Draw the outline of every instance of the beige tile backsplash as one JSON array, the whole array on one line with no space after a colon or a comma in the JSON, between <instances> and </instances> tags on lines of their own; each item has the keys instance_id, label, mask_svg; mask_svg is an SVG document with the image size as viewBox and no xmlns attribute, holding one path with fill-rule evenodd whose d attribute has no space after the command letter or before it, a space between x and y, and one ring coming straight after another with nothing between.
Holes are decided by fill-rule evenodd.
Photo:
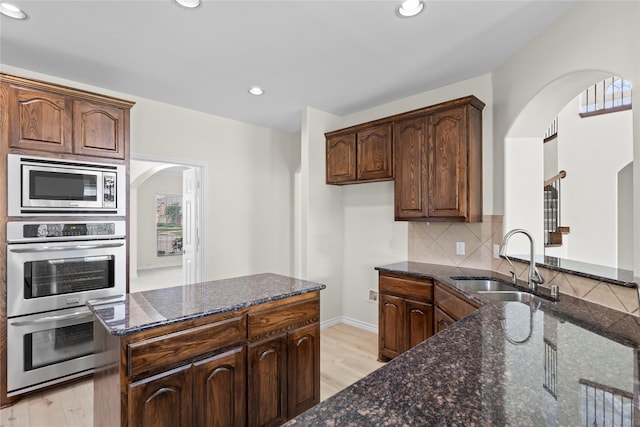
<instances>
[{"instance_id":1,"label":"beige tile backsplash","mask_svg":"<svg viewBox=\"0 0 640 427\"><path fill-rule=\"evenodd\" d=\"M509 275L511 267L505 260L493 258L493 244L500 245L503 237L502 216L483 216L483 223L409 222L409 261L432 263L493 270ZM609 284L595 280L543 268L538 268L545 279L543 286L558 285L561 293L584 299L620 311L640 316L640 308L637 290ZM525 263L514 262L518 278L527 280L528 267ZM456 255L456 242L465 242L465 256Z\"/></svg>"}]
</instances>

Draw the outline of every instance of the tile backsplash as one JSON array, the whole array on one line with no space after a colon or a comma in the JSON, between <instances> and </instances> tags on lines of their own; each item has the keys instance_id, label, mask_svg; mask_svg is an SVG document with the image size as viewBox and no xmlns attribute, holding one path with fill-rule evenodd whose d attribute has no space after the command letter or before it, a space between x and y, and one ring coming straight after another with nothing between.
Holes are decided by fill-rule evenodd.
<instances>
[{"instance_id":1,"label":"tile backsplash","mask_svg":"<svg viewBox=\"0 0 640 427\"><path fill-rule=\"evenodd\" d=\"M505 260L493 256L494 251L493 246L501 244L503 235L503 220L501 215L483 216L483 223L418 222L409 222L409 261L431 263L492 270L509 275L511 268ZM561 293L584 299L620 311L640 316L638 290L610 284L595 280L543 268L538 268L545 279L543 286L558 285ZM528 272L528 263L514 262L518 278L526 281ZM465 242L465 255L456 255L456 242Z\"/></svg>"}]
</instances>

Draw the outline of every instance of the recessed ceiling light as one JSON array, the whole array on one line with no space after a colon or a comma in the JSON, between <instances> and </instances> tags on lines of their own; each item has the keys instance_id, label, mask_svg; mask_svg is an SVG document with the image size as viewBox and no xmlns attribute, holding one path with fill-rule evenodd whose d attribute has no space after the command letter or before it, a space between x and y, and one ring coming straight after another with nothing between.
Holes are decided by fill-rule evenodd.
<instances>
[{"instance_id":1,"label":"recessed ceiling light","mask_svg":"<svg viewBox=\"0 0 640 427\"><path fill-rule=\"evenodd\" d=\"M201 0L175 0L176 3L181 6L185 8L192 9L198 8L201 4Z\"/></svg>"},{"instance_id":2,"label":"recessed ceiling light","mask_svg":"<svg viewBox=\"0 0 640 427\"><path fill-rule=\"evenodd\" d=\"M261 88L257 86L253 86L255 87L252 87L247 91L251 94L257 96L263 95L264 94L264 90Z\"/></svg>"},{"instance_id":3,"label":"recessed ceiling light","mask_svg":"<svg viewBox=\"0 0 640 427\"><path fill-rule=\"evenodd\" d=\"M420 13L424 8L424 2L421 0L406 0L397 8L396 13L401 17L412 17Z\"/></svg>"},{"instance_id":4,"label":"recessed ceiling light","mask_svg":"<svg viewBox=\"0 0 640 427\"><path fill-rule=\"evenodd\" d=\"M20 20L24 20L28 18L25 12L24 12L19 8L12 4L2 2L4 3L0 3L0 13L11 18Z\"/></svg>"}]
</instances>

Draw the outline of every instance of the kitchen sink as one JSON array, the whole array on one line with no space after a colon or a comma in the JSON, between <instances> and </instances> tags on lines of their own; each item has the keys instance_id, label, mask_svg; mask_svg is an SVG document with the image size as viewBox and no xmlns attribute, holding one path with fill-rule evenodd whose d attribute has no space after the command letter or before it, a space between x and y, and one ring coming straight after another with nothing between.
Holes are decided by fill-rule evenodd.
<instances>
[{"instance_id":1,"label":"kitchen sink","mask_svg":"<svg viewBox=\"0 0 640 427\"><path fill-rule=\"evenodd\" d=\"M479 292L508 291L516 292L518 290L511 285L502 281L494 279L477 279L455 278L452 279L456 280L456 285L459 289L476 291Z\"/></svg>"},{"instance_id":2,"label":"kitchen sink","mask_svg":"<svg viewBox=\"0 0 640 427\"><path fill-rule=\"evenodd\" d=\"M496 301L502 301L507 302L514 301L526 303L532 303L544 302L545 300L532 294L526 292L518 291L477 291L484 298Z\"/></svg>"}]
</instances>

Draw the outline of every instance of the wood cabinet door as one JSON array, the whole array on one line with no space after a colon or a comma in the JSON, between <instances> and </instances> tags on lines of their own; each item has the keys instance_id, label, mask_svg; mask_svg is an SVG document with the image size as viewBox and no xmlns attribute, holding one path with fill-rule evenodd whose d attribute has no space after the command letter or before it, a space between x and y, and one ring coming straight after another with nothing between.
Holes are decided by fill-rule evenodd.
<instances>
[{"instance_id":1,"label":"wood cabinet door","mask_svg":"<svg viewBox=\"0 0 640 427\"><path fill-rule=\"evenodd\" d=\"M428 178L429 182L428 209L428 216L442 218L466 218L467 214L467 124L465 107L458 107L433 114L429 118L428 153Z\"/></svg>"},{"instance_id":2,"label":"wood cabinet door","mask_svg":"<svg viewBox=\"0 0 640 427\"><path fill-rule=\"evenodd\" d=\"M126 132L129 112L124 109L103 104L82 100L74 100L73 107L73 150L75 154L123 159L125 155Z\"/></svg>"},{"instance_id":3,"label":"wood cabinet door","mask_svg":"<svg viewBox=\"0 0 640 427\"><path fill-rule=\"evenodd\" d=\"M397 297L384 294L380 296L380 309L379 324L380 322L379 344L380 360L386 360L396 357L405 351L405 316L404 299Z\"/></svg>"},{"instance_id":4,"label":"wood cabinet door","mask_svg":"<svg viewBox=\"0 0 640 427\"><path fill-rule=\"evenodd\" d=\"M344 183L356 180L356 133L350 133L329 137L326 141L326 184Z\"/></svg>"},{"instance_id":5,"label":"wood cabinet door","mask_svg":"<svg viewBox=\"0 0 640 427\"><path fill-rule=\"evenodd\" d=\"M192 366L188 365L165 372L129 385L128 402L129 426L144 427L178 427L191 426L193 422L192 393Z\"/></svg>"},{"instance_id":6,"label":"wood cabinet door","mask_svg":"<svg viewBox=\"0 0 640 427\"><path fill-rule=\"evenodd\" d=\"M286 399L287 387L287 338L285 334L274 338L249 345L248 352L249 377L248 382L248 426L275 426L284 423L287 419L287 403Z\"/></svg>"},{"instance_id":7,"label":"wood cabinet door","mask_svg":"<svg viewBox=\"0 0 640 427\"><path fill-rule=\"evenodd\" d=\"M379 180L389 178L393 178L393 159L392 128L392 124L384 124L361 131L357 133L357 180Z\"/></svg>"},{"instance_id":8,"label":"wood cabinet door","mask_svg":"<svg viewBox=\"0 0 640 427\"><path fill-rule=\"evenodd\" d=\"M410 349L433 335L433 306L427 303L409 300L406 300L406 321L407 327L406 338L406 350Z\"/></svg>"},{"instance_id":9,"label":"wood cabinet door","mask_svg":"<svg viewBox=\"0 0 640 427\"><path fill-rule=\"evenodd\" d=\"M67 153L71 151L72 125L72 104L71 99L63 95L36 89L17 86L7 83L2 85L8 88L8 120L7 124L9 128L9 147L18 149L44 151L59 153Z\"/></svg>"},{"instance_id":10,"label":"wood cabinet door","mask_svg":"<svg viewBox=\"0 0 640 427\"><path fill-rule=\"evenodd\" d=\"M395 179L395 220L402 220L426 218L427 214L427 201L428 195L427 184L427 135L426 131L427 121L426 117L420 117L394 123Z\"/></svg>"},{"instance_id":11,"label":"wood cabinet door","mask_svg":"<svg viewBox=\"0 0 640 427\"><path fill-rule=\"evenodd\" d=\"M194 363L194 392L195 426L221 427L246 426L246 353L244 347L239 347L218 355Z\"/></svg>"},{"instance_id":12,"label":"wood cabinet door","mask_svg":"<svg viewBox=\"0 0 640 427\"><path fill-rule=\"evenodd\" d=\"M320 328L318 323L306 327L300 328L288 333L288 417L293 418L320 402Z\"/></svg>"},{"instance_id":13,"label":"wood cabinet door","mask_svg":"<svg viewBox=\"0 0 640 427\"><path fill-rule=\"evenodd\" d=\"M434 309L434 328L436 334L442 331L451 325L455 323L455 320L436 306Z\"/></svg>"}]
</instances>

